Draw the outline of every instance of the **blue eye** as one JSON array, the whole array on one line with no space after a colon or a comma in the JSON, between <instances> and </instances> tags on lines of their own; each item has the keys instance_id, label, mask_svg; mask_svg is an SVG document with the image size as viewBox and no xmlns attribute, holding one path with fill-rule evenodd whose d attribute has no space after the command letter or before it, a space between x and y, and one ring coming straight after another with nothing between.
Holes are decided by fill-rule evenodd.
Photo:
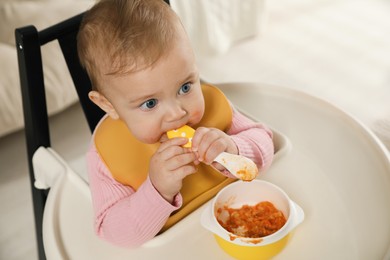
<instances>
[{"instance_id":1,"label":"blue eye","mask_svg":"<svg viewBox=\"0 0 390 260\"><path fill-rule=\"evenodd\" d=\"M144 110L148 110L152 109L156 106L158 102L157 99L151 99L149 100L148 100L142 104L141 104L140 108Z\"/></svg>"},{"instance_id":2,"label":"blue eye","mask_svg":"<svg viewBox=\"0 0 390 260\"><path fill-rule=\"evenodd\" d=\"M188 93L191 89L191 84L189 83L184 83L186 84L182 85L179 91L179 94L183 94Z\"/></svg>"}]
</instances>

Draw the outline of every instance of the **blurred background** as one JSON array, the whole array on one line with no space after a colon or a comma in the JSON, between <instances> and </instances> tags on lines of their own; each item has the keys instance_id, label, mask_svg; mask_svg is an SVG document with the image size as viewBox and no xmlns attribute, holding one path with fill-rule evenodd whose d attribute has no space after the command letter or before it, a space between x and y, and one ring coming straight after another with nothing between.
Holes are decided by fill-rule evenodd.
<instances>
[{"instance_id":1,"label":"blurred background","mask_svg":"<svg viewBox=\"0 0 390 260\"><path fill-rule=\"evenodd\" d=\"M390 60L390 0L268 0L201 0L195 1L171 0L172 6L181 17L195 48L202 79L211 83L240 82L257 82L296 89L324 99L347 112L372 130L389 149L390 147ZM32 1L0 0L0 208L0 259L36 259L35 236L24 139L23 123L16 54L13 33L16 27L32 24L41 29L85 10L95 2L90 0L40 0ZM78 171L85 172L83 157L89 142L90 134L80 109L76 102L77 98L63 60L54 44L45 49L43 55L46 73L48 107L51 115L50 124L53 147Z\"/></svg>"}]
</instances>

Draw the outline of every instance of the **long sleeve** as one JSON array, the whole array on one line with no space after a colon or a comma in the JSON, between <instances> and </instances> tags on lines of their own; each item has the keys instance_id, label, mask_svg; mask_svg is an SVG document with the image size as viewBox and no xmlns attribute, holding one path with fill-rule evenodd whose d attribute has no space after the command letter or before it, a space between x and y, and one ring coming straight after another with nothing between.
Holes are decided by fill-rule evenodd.
<instances>
[{"instance_id":1,"label":"long sleeve","mask_svg":"<svg viewBox=\"0 0 390 260\"><path fill-rule=\"evenodd\" d=\"M273 158L274 150L273 139L272 141L273 136L272 131L264 125L255 122L245 116L235 109L233 107L233 117L232 124L230 128L227 133L228 133L236 144L238 148L239 154L251 159L258 165L260 172L264 172L271 165Z\"/></svg>"},{"instance_id":2,"label":"long sleeve","mask_svg":"<svg viewBox=\"0 0 390 260\"><path fill-rule=\"evenodd\" d=\"M140 245L154 237L161 229L172 212L178 209L182 203L182 199L180 193L176 196L173 205L164 200L154 187L148 178L139 188L137 191L114 180L106 166L102 161L99 156L94 145L91 145L87 157L90 186L95 217L95 230L98 236L116 245L124 247L135 247Z\"/></svg>"}]
</instances>

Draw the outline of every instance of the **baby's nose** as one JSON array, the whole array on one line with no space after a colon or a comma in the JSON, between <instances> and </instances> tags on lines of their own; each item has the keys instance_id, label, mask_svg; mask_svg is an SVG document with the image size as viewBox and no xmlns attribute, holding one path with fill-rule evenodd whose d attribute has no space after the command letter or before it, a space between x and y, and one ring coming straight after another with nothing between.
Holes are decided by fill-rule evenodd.
<instances>
[{"instance_id":1,"label":"baby's nose","mask_svg":"<svg viewBox=\"0 0 390 260\"><path fill-rule=\"evenodd\" d=\"M182 118L186 115L186 110L180 105L182 104L173 104L169 106L168 110L166 115L167 121L174 121L178 120Z\"/></svg>"}]
</instances>

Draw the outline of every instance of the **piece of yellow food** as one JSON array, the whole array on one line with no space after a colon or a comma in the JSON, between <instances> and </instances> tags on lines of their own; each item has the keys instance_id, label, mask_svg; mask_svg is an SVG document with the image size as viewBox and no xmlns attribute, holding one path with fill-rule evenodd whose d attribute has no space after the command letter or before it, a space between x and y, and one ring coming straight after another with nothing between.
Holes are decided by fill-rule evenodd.
<instances>
[{"instance_id":1,"label":"piece of yellow food","mask_svg":"<svg viewBox=\"0 0 390 260\"><path fill-rule=\"evenodd\" d=\"M167 134L167 135L169 139L177 137L185 137L189 139L188 143L182 146L185 147L190 148L192 145L192 137L194 136L195 130L189 126L185 125L177 129L168 131Z\"/></svg>"}]
</instances>

